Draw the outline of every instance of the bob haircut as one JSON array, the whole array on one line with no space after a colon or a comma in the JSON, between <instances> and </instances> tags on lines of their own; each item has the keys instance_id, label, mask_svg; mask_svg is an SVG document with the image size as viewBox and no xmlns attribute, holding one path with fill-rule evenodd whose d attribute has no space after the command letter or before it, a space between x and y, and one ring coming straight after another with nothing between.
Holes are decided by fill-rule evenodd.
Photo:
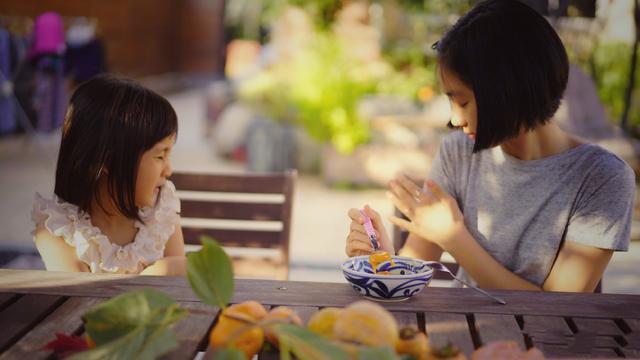
<instances>
[{"instance_id":1,"label":"bob haircut","mask_svg":"<svg viewBox=\"0 0 640 360\"><path fill-rule=\"evenodd\" d=\"M141 221L135 201L135 188L139 164L142 154L163 139L177 133L178 127L176 113L167 100L154 92L132 81L107 75L99 75L80 85L72 96L63 126L61 143L58 157L55 182L55 194L60 198L79 207L82 211L89 212L92 200L96 199L99 205L104 208L98 192L98 180L102 174L106 174L109 194L118 210L126 217Z\"/></svg>"},{"instance_id":2,"label":"bob haircut","mask_svg":"<svg viewBox=\"0 0 640 360\"><path fill-rule=\"evenodd\" d=\"M549 121L557 110L567 84L569 68L567 53L560 39L548 21L529 6L514 0L488 0L479 3L459 20L433 47L438 55L439 71L450 71L474 91L477 108L477 129L473 153L501 144L506 140L517 136L522 129L529 131Z\"/></svg>"}]
</instances>

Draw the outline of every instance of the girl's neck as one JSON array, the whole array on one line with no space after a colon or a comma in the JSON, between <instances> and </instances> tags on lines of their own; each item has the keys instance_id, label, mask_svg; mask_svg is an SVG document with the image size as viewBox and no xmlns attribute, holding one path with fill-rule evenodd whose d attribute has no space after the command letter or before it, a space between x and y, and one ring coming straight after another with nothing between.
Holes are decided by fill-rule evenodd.
<instances>
[{"instance_id":1,"label":"girl's neck","mask_svg":"<svg viewBox=\"0 0 640 360\"><path fill-rule=\"evenodd\" d=\"M581 139L566 133L558 127L555 123L551 121L532 130L527 132L523 130L518 136L505 142L501 146L503 151L512 156L522 160L534 160L558 154L584 143Z\"/></svg>"},{"instance_id":2,"label":"girl's neck","mask_svg":"<svg viewBox=\"0 0 640 360\"><path fill-rule=\"evenodd\" d=\"M123 215L117 208L107 189L106 179L101 178L98 185L99 191L100 203L95 199L91 202L90 209L91 220L92 224L100 229L103 234L109 238L110 242L123 246L134 241L137 230L135 226L135 221Z\"/></svg>"}]
</instances>

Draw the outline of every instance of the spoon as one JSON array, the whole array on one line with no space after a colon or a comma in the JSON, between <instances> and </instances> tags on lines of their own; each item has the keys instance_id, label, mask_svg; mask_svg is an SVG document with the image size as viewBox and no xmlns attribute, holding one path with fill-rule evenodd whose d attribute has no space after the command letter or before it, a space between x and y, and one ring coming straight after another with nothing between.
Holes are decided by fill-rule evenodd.
<instances>
[{"instance_id":1,"label":"spoon","mask_svg":"<svg viewBox=\"0 0 640 360\"><path fill-rule=\"evenodd\" d=\"M435 270L442 271L447 273L454 279L465 285L470 288L475 290L491 298L499 303L504 305L507 304L506 301L490 294L482 289L472 285L455 276L446 266L438 262L431 261L427 261L426 264Z\"/></svg>"}]
</instances>

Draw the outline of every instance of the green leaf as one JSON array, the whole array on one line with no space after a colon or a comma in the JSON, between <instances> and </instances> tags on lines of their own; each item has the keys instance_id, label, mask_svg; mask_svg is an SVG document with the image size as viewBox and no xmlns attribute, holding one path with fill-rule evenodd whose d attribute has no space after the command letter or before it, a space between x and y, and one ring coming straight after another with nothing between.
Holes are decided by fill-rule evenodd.
<instances>
[{"instance_id":1,"label":"green leaf","mask_svg":"<svg viewBox=\"0 0 640 360\"><path fill-rule=\"evenodd\" d=\"M163 293L155 290L147 289L123 294L96 306L87 312L84 317L86 331L91 338L98 346L90 351L77 354L74 358L79 359L153 359L175 348L177 343L170 327L187 314L187 310L183 309L172 299Z\"/></svg>"},{"instance_id":2,"label":"green leaf","mask_svg":"<svg viewBox=\"0 0 640 360\"><path fill-rule=\"evenodd\" d=\"M234 283L232 266L229 258L222 248L215 240L203 236L201 238L202 246L201 250L187 254L187 273L189 282L193 290L202 301L210 306L217 307L224 309L231 299L234 289Z\"/></svg>"},{"instance_id":3,"label":"green leaf","mask_svg":"<svg viewBox=\"0 0 640 360\"><path fill-rule=\"evenodd\" d=\"M233 348L225 348L223 349L217 350L217 351L213 353L212 359L219 360L245 360L246 358L246 354L240 350Z\"/></svg>"},{"instance_id":4,"label":"green leaf","mask_svg":"<svg viewBox=\"0 0 640 360\"><path fill-rule=\"evenodd\" d=\"M361 360L375 359L382 360L396 360L401 359L395 352L394 350L388 347L360 347L358 354L358 359Z\"/></svg>"},{"instance_id":5,"label":"green leaf","mask_svg":"<svg viewBox=\"0 0 640 360\"><path fill-rule=\"evenodd\" d=\"M330 340L302 327L290 324L277 324L269 326L269 330L274 332L279 339L280 345L281 359L287 359L289 351L298 359L303 360L337 360L344 359L346 360L350 358L348 353Z\"/></svg>"}]
</instances>

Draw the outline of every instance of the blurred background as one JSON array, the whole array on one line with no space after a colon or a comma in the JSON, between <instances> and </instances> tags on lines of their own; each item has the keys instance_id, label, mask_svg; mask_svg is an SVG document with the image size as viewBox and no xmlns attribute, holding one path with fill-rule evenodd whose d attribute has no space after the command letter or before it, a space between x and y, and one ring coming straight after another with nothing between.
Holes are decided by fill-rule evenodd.
<instances>
[{"instance_id":1,"label":"blurred background","mask_svg":"<svg viewBox=\"0 0 640 360\"><path fill-rule=\"evenodd\" d=\"M401 170L417 178L424 178L442 136L448 132L449 104L439 91L435 74L435 55L431 46L476 0L382 0L360 1L334 0L107 0L2 0L0 8L0 267L43 268L33 246L30 211L35 191L51 197L62 120L68 98L78 84L99 73L110 72L132 78L166 96L178 112L180 130L173 157L174 169L211 172L267 172L296 168L299 172L292 217L290 278L294 280L344 281L338 266L344 258L344 243L349 227L347 209L369 204L385 215L393 214L393 207L384 195L384 184ZM638 173L640 169L640 107L638 41L640 18L638 0L524 0L547 18L563 39L571 60L569 84L556 120L565 130L603 146L624 159ZM604 292L640 293L640 272L635 265L640 258L640 213L635 213L630 252L615 254L605 276Z\"/></svg>"}]
</instances>

